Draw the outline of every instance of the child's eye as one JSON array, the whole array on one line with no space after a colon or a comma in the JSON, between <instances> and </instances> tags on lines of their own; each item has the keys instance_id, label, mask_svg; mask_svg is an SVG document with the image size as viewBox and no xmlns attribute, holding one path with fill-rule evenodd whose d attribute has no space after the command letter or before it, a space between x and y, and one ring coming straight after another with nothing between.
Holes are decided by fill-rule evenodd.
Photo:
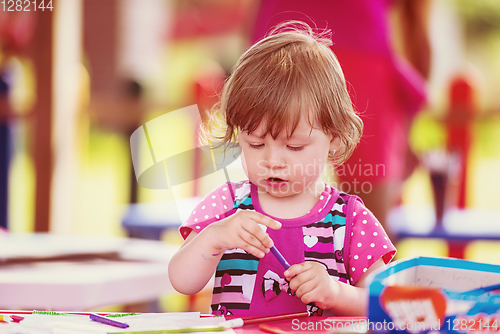
<instances>
[{"instance_id":1,"label":"child's eye","mask_svg":"<svg viewBox=\"0 0 500 334\"><path fill-rule=\"evenodd\" d=\"M293 151L300 151L305 147L303 146L288 146L289 149Z\"/></svg>"},{"instance_id":2,"label":"child's eye","mask_svg":"<svg viewBox=\"0 0 500 334\"><path fill-rule=\"evenodd\" d=\"M249 142L249 147L254 149L258 149L263 147L265 145L263 144L250 144Z\"/></svg>"}]
</instances>

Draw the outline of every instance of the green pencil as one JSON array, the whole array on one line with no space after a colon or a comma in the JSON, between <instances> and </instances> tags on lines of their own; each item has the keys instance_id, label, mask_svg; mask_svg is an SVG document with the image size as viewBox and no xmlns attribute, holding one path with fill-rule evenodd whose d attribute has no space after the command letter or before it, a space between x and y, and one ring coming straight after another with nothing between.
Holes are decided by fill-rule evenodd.
<instances>
[{"instance_id":1,"label":"green pencil","mask_svg":"<svg viewBox=\"0 0 500 334\"><path fill-rule=\"evenodd\" d=\"M91 313L85 312L67 312L47 311L42 311L34 310L33 309L32 314L45 315L51 315L72 316L89 316L90 314ZM103 314L103 316L108 317L122 317L134 315L140 315L143 313L112 313L108 314Z\"/></svg>"},{"instance_id":2,"label":"green pencil","mask_svg":"<svg viewBox=\"0 0 500 334\"><path fill-rule=\"evenodd\" d=\"M233 328L243 326L243 319L238 318L227 321L222 322L217 325L213 326L197 326L178 328L173 328L161 330L145 330L121 332L107 332L107 334L152 334L175 333L182 333L203 332L218 331L222 331Z\"/></svg>"}]
</instances>

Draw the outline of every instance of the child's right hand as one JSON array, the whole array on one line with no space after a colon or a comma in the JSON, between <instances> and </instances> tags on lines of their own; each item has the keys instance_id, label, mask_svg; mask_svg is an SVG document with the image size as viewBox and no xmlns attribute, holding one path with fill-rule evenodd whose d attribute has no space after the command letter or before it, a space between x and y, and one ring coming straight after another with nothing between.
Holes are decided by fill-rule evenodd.
<instances>
[{"instance_id":1,"label":"child's right hand","mask_svg":"<svg viewBox=\"0 0 500 334\"><path fill-rule=\"evenodd\" d=\"M267 233L258 225L261 224L278 231L281 227L281 223L269 217L254 211L238 211L237 213L210 225L207 227L212 233L213 247L220 252L231 249L240 248L259 258L263 258L273 245L273 242Z\"/></svg>"}]
</instances>

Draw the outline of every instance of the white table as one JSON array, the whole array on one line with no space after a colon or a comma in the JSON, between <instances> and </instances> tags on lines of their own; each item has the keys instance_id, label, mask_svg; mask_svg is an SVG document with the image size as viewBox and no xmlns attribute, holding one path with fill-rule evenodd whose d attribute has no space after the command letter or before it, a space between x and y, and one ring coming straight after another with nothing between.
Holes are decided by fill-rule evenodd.
<instances>
[{"instance_id":1,"label":"white table","mask_svg":"<svg viewBox=\"0 0 500 334\"><path fill-rule=\"evenodd\" d=\"M178 248L159 241L119 238L68 236L45 234L30 234L26 235L8 234L0 237L0 309L53 310L81 311L119 304L145 302L153 300L172 290L167 273L169 260Z\"/></svg>"}]
</instances>

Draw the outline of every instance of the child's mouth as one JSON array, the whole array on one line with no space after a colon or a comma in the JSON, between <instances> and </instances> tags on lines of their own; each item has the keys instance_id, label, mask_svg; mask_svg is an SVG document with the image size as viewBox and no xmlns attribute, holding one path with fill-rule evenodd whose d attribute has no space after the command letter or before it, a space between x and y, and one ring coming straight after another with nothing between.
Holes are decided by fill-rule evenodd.
<instances>
[{"instance_id":1,"label":"child's mouth","mask_svg":"<svg viewBox=\"0 0 500 334\"><path fill-rule=\"evenodd\" d=\"M269 177L267 180L268 185L272 187L280 187L286 184L287 181L283 179L275 177Z\"/></svg>"}]
</instances>

